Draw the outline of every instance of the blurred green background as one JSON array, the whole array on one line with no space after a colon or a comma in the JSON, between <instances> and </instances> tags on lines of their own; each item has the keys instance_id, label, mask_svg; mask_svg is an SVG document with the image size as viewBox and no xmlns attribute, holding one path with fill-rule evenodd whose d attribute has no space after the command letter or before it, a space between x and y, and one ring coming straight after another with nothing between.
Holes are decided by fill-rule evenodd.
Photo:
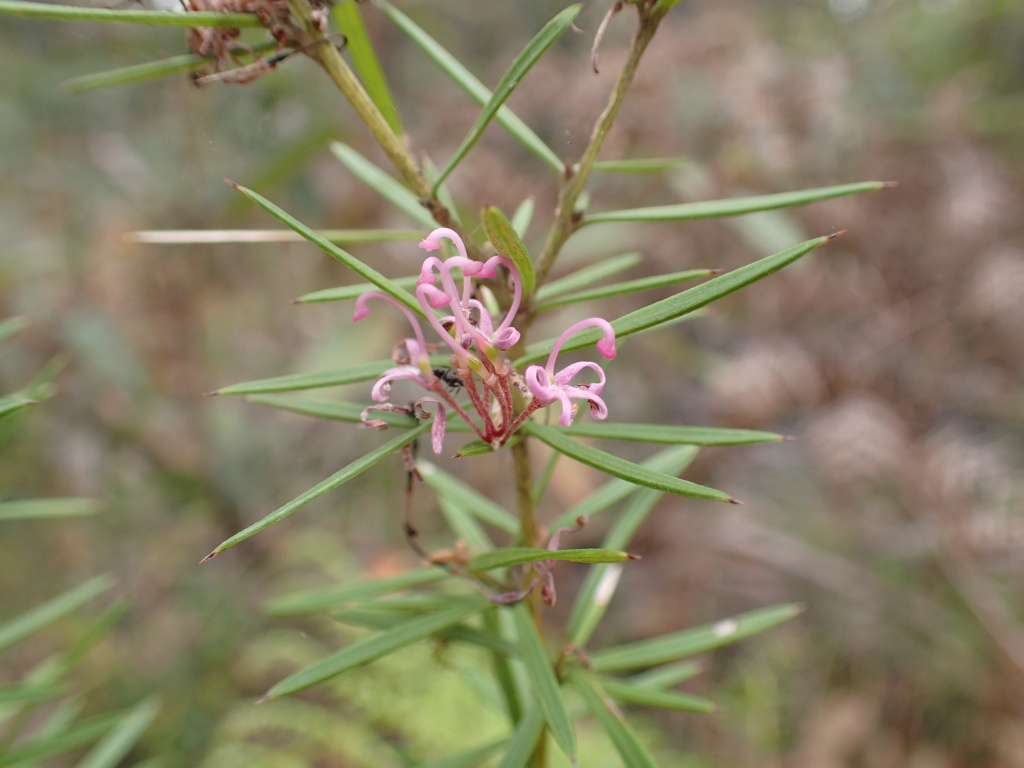
<instances>
[{"instance_id":1,"label":"blurred green background","mask_svg":"<svg viewBox=\"0 0 1024 768\"><path fill-rule=\"evenodd\" d=\"M668 764L702 766L1024 767L1024 518L1024 4L1012 0L691 0L678 6L652 45L604 155L609 158L685 156L692 164L659 176L595 176L592 206L605 209L877 179L898 179L895 190L730 221L584 230L567 248L573 264L636 249L646 257L634 276L693 267L734 267L813 236L849 229L837 243L711 309L700 319L628 344L628 364L610 368L611 418L769 429L798 438L781 444L704 451L688 477L743 498L742 509L669 498L649 521L600 640L671 631L759 605L802 599L809 609L797 621L713 657L689 689L722 703L719 715L661 715L646 722ZM123 706L159 690L164 708L135 753L171 765L402 765L402 745L455 750L461 722L479 712L465 684L444 677L464 660L433 670L430 653L366 670L354 683L262 715L250 702L291 663L317 650L303 627L263 617L261 603L287 588L395 571L415 561L400 538L397 459L201 568L196 561L218 542L334 472L380 438L347 425L318 422L203 393L239 381L381 358L399 327L352 330L349 305L289 306L302 293L352 281L339 266L308 244L164 246L127 243L125 233L148 229L272 227L270 219L220 181L225 177L254 188L316 228L411 226L344 171L326 147L337 138L384 162L324 76L298 56L250 86L193 88L186 76L70 96L61 86L72 77L185 52L181 30L1 18L0 38L0 316L25 315L32 326L1 352L4 392L22 386L54 355L67 360L53 399L5 429L1 497L93 496L102 513L68 522L19 522L0 529L0 618L11 616L96 573L112 572L131 607L112 635L89 656L78 681L97 711ZM589 48L606 4L588 3L577 26L527 77L509 104L564 157L575 160L603 103L631 29L628 12L613 22L601 47L601 74L590 71ZM478 111L372 8L364 7L414 150L443 163ZM555 12L548 2L444 2L399 4L493 86L524 41ZM486 203L510 210L531 195L539 210L527 243L537 246L555 199L551 172L494 128L450 180L467 216ZM87 614L6 655L0 674L8 681L83 629ZM410 243L352 247L390 277L412 273L418 256ZM562 464L550 490L555 510L595 482L591 472ZM400 703L448 701L406 713ZM580 535L578 547L599 541L598 528ZM613 316L635 305L624 299L606 307ZM437 513L420 500L427 532ZM566 568L564 595L580 574Z\"/></svg>"}]
</instances>

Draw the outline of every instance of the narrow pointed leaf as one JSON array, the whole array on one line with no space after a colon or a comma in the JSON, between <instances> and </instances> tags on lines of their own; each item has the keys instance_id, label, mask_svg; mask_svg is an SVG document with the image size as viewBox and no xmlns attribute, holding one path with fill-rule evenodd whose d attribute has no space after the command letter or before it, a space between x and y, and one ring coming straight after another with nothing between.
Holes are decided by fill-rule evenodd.
<instances>
[{"instance_id":1,"label":"narrow pointed leaf","mask_svg":"<svg viewBox=\"0 0 1024 768\"><path fill-rule=\"evenodd\" d=\"M363 410L367 407L365 403L355 403L330 400L322 398L264 395L253 395L246 399L251 402L313 417L343 421L353 423L360 423ZM373 412L373 418L386 422L390 427L405 428L414 427L418 422L412 415L384 411Z\"/></svg>"},{"instance_id":2,"label":"narrow pointed leaf","mask_svg":"<svg viewBox=\"0 0 1024 768\"><path fill-rule=\"evenodd\" d=\"M10 415L26 407L39 404L40 400L16 396L0 397L0 418Z\"/></svg>"},{"instance_id":3,"label":"narrow pointed leaf","mask_svg":"<svg viewBox=\"0 0 1024 768\"><path fill-rule=\"evenodd\" d=\"M414 193L390 175L347 145L340 142L331 142L330 148L335 157L355 176L393 205L430 231L437 226L431 214L420 202Z\"/></svg>"},{"instance_id":4,"label":"narrow pointed leaf","mask_svg":"<svg viewBox=\"0 0 1024 768\"><path fill-rule=\"evenodd\" d=\"M23 316L12 316L0 322L0 343L5 342L28 327L29 322L27 318Z\"/></svg>"},{"instance_id":5,"label":"narrow pointed leaf","mask_svg":"<svg viewBox=\"0 0 1024 768\"><path fill-rule=\"evenodd\" d=\"M537 744L542 736L545 720L539 706L535 705L528 709L525 716L519 721L506 752L497 768L526 768Z\"/></svg>"},{"instance_id":6,"label":"narrow pointed leaf","mask_svg":"<svg viewBox=\"0 0 1024 768\"><path fill-rule=\"evenodd\" d=\"M457 538L465 543L471 552L486 552L494 549L494 543L484 530L478 519L469 513L461 504L451 497L438 494L438 504L449 526Z\"/></svg>"},{"instance_id":7,"label":"narrow pointed leaf","mask_svg":"<svg viewBox=\"0 0 1024 768\"><path fill-rule=\"evenodd\" d=\"M124 236L124 242L159 245L261 243L283 243L300 242L306 239L295 231L283 229L262 230L254 229L233 230L217 229L199 230L147 230L131 232ZM422 230L390 229L326 229L316 231L324 239L335 244L358 243L372 243L422 239Z\"/></svg>"},{"instance_id":8,"label":"narrow pointed leaf","mask_svg":"<svg viewBox=\"0 0 1024 768\"><path fill-rule=\"evenodd\" d=\"M538 301L547 302L557 296L585 287L625 271L640 263L642 257L640 253L634 252L610 258L585 267L566 276L547 283L539 288L537 292Z\"/></svg>"},{"instance_id":9,"label":"narrow pointed leaf","mask_svg":"<svg viewBox=\"0 0 1024 768\"><path fill-rule=\"evenodd\" d=\"M652 756L626 721L610 709L603 693L594 679L580 668L573 668L569 674L569 679L582 696L588 709L608 736L625 765L631 768L656 768L656 764Z\"/></svg>"},{"instance_id":10,"label":"narrow pointed leaf","mask_svg":"<svg viewBox=\"0 0 1024 768\"><path fill-rule=\"evenodd\" d=\"M32 705L60 698L67 693L67 689L64 685L51 684L15 683L10 685L0 686L0 707L18 707L26 705Z\"/></svg>"},{"instance_id":11,"label":"narrow pointed leaf","mask_svg":"<svg viewBox=\"0 0 1024 768\"><path fill-rule=\"evenodd\" d=\"M432 422L428 420L402 434L358 459L314 487L218 545L204 560L205 561L238 544L274 524L284 519L321 496L337 488L415 440L430 428Z\"/></svg>"},{"instance_id":12,"label":"narrow pointed leaf","mask_svg":"<svg viewBox=\"0 0 1024 768\"><path fill-rule=\"evenodd\" d=\"M343 369L287 375L256 380L223 387L210 393L210 395L258 394L297 391L337 386L376 379L387 369L396 366L392 360L383 360Z\"/></svg>"},{"instance_id":13,"label":"narrow pointed leaf","mask_svg":"<svg viewBox=\"0 0 1024 768\"><path fill-rule=\"evenodd\" d=\"M76 768L116 768L140 738L142 734L149 726L159 711L161 703L157 697L150 696L139 703L123 716L110 732L103 737L76 766Z\"/></svg>"},{"instance_id":14,"label":"narrow pointed leaf","mask_svg":"<svg viewBox=\"0 0 1024 768\"><path fill-rule=\"evenodd\" d=\"M451 577L450 573L443 569L434 567L415 570L389 578L297 592L280 596L269 601L265 608L268 615L277 616L288 616L315 613L341 604L374 598L437 582Z\"/></svg>"},{"instance_id":15,"label":"narrow pointed leaf","mask_svg":"<svg viewBox=\"0 0 1024 768\"><path fill-rule=\"evenodd\" d=\"M501 210L494 206L489 206L483 211L482 219L491 244L499 254L508 258L515 264L522 280L522 288L524 295L529 296L533 294L535 279L532 259L516 230Z\"/></svg>"},{"instance_id":16,"label":"narrow pointed leaf","mask_svg":"<svg viewBox=\"0 0 1024 768\"><path fill-rule=\"evenodd\" d=\"M730 496L720 491L655 471L579 442L565 435L561 430L528 421L520 428L566 456L608 474L638 485L679 495L718 501L735 502Z\"/></svg>"},{"instance_id":17,"label":"narrow pointed leaf","mask_svg":"<svg viewBox=\"0 0 1024 768\"><path fill-rule=\"evenodd\" d=\"M84 498L67 498L34 499L0 502L0 521L44 519L85 516L93 514L97 511L98 506L95 500Z\"/></svg>"},{"instance_id":18,"label":"narrow pointed leaf","mask_svg":"<svg viewBox=\"0 0 1024 768\"><path fill-rule=\"evenodd\" d=\"M663 424L631 424L600 422L588 422L560 429L571 436L666 444L684 444L708 446L717 445L734 445L780 441L786 439L781 435L769 432L750 430L667 425Z\"/></svg>"},{"instance_id":19,"label":"narrow pointed leaf","mask_svg":"<svg viewBox=\"0 0 1024 768\"><path fill-rule=\"evenodd\" d=\"M423 311L415 297L376 270L329 241L321 235L300 222L259 194L244 187L231 183L240 192L291 229L319 247L333 258L342 263L386 293L411 309L417 314L422 316Z\"/></svg>"},{"instance_id":20,"label":"narrow pointed leaf","mask_svg":"<svg viewBox=\"0 0 1024 768\"><path fill-rule=\"evenodd\" d=\"M838 236L831 235L814 239L729 272L668 298L659 301L617 319L611 323L618 339L654 328L677 319L777 271ZM522 357L516 361L517 365L536 362L548 356L557 339L548 339L529 346ZM588 329L575 335L562 347L562 351L569 351L593 345L601 338L601 331L597 329Z\"/></svg>"},{"instance_id":21,"label":"narrow pointed leaf","mask_svg":"<svg viewBox=\"0 0 1024 768\"><path fill-rule=\"evenodd\" d=\"M343 2L334 6L331 12L337 26L345 36L347 51L352 58L353 65L368 95L383 116L393 132L397 135L401 135L402 127L388 83L363 22L359 2Z\"/></svg>"},{"instance_id":22,"label":"narrow pointed leaf","mask_svg":"<svg viewBox=\"0 0 1024 768\"><path fill-rule=\"evenodd\" d=\"M621 574L621 566L598 565L589 570L585 579L575 598L568 623L568 635L570 643L577 647L585 647L593 631L605 613ZM637 530L663 496L662 492L649 489L640 489L631 497L629 502L615 520L605 536L603 547L609 549L622 549L628 546ZM678 452L672 465L665 472L675 476L688 467L697 456L699 449L688 445L688 450Z\"/></svg>"},{"instance_id":23,"label":"narrow pointed leaf","mask_svg":"<svg viewBox=\"0 0 1024 768\"><path fill-rule=\"evenodd\" d=\"M525 685L520 686L517 680L516 673L511 664L509 655L494 652L490 654L492 668L495 680L502 695L509 718L512 723L517 723L521 720L525 696ZM507 612L498 613L500 609L495 606L491 610L484 611L481 618L485 629L491 634L504 640L507 633L503 628L502 615L507 616Z\"/></svg>"},{"instance_id":24,"label":"narrow pointed leaf","mask_svg":"<svg viewBox=\"0 0 1024 768\"><path fill-rule=\"evenodd\" d=\"M622 645L594 653L590 656L594 670L602 673L656 665L687 657L729 644L775 626L796 616L803 610L798 604L785 604L756 610L695 628L650 639Z\"/></svg>"},{"instance_id":25,"label":"narrow pointed leaf","mask_svg":"<svg viewBox=\"0 0 1024 768\"><path fill-rule=\"evenodd\" d=\"M508 739L502 739L449 758L418 764L416 768L476 768L487 763L488 759L508 743Z\"/></svg>"},{"instance_id":26,"label":"narrow pointed leaf","mask_svg":"<svg viewBox=\"0 0 1024 768\"><path fill-rule=\"evenodd\" d=\"M407 16L389 3L381 0L375 4L396 26L413 40L438 66L447 75L475 101L482 106L490 102L493 97L491 91L454 57ZM527 149L559 173L563 173L565 164L531 129L506 106L501 106L494 119Z\"/></svg>"},{"instance_id":27,"label":"narrow pointed leaf","mask_svg":"<svg viewBox=\"0 0 1024 768\"><path fill-rule=\"evenodd\" d=\"M591 214L582 220L580 226L600 223L621 222L679 221L734 216L762 211L803 205L843 196L882 189L890 185L885 182L864 182L759 196L657 206Z\"/></svg>"},{"instance_id":28,"label":"narrow pointed leaf","mask_svg":"<svg viewBox=\"0 0 1024 768\"><path fill-rule=\"evenodd\" d=\"M640 173L657 172L679 168L687 165L691 162L685 158L653 158L647 159L601 160L594 163L594 171L621 173Z\"/></svg>"},{"instance_id":29,"label":"narrow pointed leaf","mask_svg":"<svg viewBox=\"0 0 1024 768\"><path fill-rule=\"evenodd\" d=\"M111 589L114 583L110 576L102 575L89 580L30 610L0 626L0 651L30 636L43 628L80 608Z\"/></svg>"},{"instance_id":30,"label":"narrow pointed leaf","mask_svg":"<svg viewBox=\"0 0 1024 768\"><path fill-rule=\"evenodd\" d=\"M649 686L637 686L624 681L608 677L600 677L597 681L608 695L621 702L674 710L707 713L715 712L718 708L713 702L705 698L675 691L660 690Z\"/></svg>"},{"instance_id":31,"label":"narrow pointed leaf","mask_svg":"<svg viewBox=\"0 0 1024 768\"><path fill-rule=\"evenodd\" d=\"M721 270L703 269L693 269L629 281L625 281L583 291L562 295L556 298L536 305L537 312L560 306L605 298L675 285L686 281L703 278L716 274Z\"/></svg>"},{"instance_id":32,"label":"narrow pointed leaf","mask_svg":"<svg viewBox=\"0 0 1024 768\"><path fill-rule=\"evenodd\" d=\"M525 199L517 208L512 217L511 222L513 228L520 238L524 237L529 227L533 217L535 208L534 198L530 197Z\"/></svg>"},{"instance_id":33,"label":"narrow pointed leaf","mask_svg":"<svg viewBox=\"0 0 1024 768\"><path fill-rule=\"evenodd\" d=\"M647 687L658 689L668 688L690 679L701 673L704 669L704 665L691 661L671 663L653 668L627 678L628 682L634 686Z\"/></svg>"},{"instance_id":34,"label":"narrow pointed leaf","mask_svg":"<svg viewBox=\"0 0 1024 768\"><path fill-rule=\"evenodd\" d=\"M416 466L427 485L440 495L449 497L483 521L508 533L517 533L519 526L517 518L510 512L497 504L468 485L440 469L435 465L425 461L419 461Z\"/></svg>"},{"instance_id":35,"label":"narrow pointed leaf","mask_svg":"<svg viewBox=\"0 0 1024 768\"><path fill-rule=\"evenodd\" d=\"M576 741L573 726L562 696L549 654L534 622L528 605L521 601L512 607L521 654L534 695L554 740L565 754L575 763L576 755Z\"/></svg>"},{"instance_id":36,"label":"narrow pointed leaf","mask_svg":"<svg viewBox=\"0 0 1024 768\"><path fill-rule=\"evenodd\" d=\"M256 14L240 13L119 10L29 2L22 2L18 0L0 0L0 16L6 15L57 20L140 23L145 24L196 27L235 28L262 27L262 23Z\"/></svg>"},{"instance_id":37,"label":"narrow pointed leaf","mask_svg":"<svg viewBox=\"0 0 1024 768\"><path fill-rule=\"evenodd\" d=\"M364 283L360 284L320 290L303 295L292 302L298 304L354 300L367 291L377 288L371 284ZM414 289L418 280L418 276L395 279L393 283L406 290Z\"/></svg>"},{"instance_id":38,"label":"narrow pointed leaf","mask_svg":"<svg viewBox=\"0 0 1024 768\"><path fill-rule=\"evenodd\" d=\"M76 750L93 742L100 738L117 724L121 713L108 713L90 719L68 728L54 728L54 732L39 736L30 741L11 748L0 755L0 768L9 768L13 766L35 766L50 758Z\"/></svg>"},{"instance_id":39,"label":"narrow pointed leaf","mask_svg":"<svg viewBox=\"0 0 1024 768\"><path fill-rule=\"evenodd\" d=\"M639 493L642 489L635 484L614 477L605 482L592 493L565 511L550 523L550 529L555 530L573 525L576 519L582 515L589 517L604 511L616 503L633 494ZM683 445L659 451L644 461L642 465L653 471L675 475L682 471L676 467L686 467L696 454L696 450L690 445Z\"/></svg>"},{"instance_id":40,"label":"narrow pointed leaf","mask_svg":"<svg viewBox=\"0 0 1024 768\"><path fill-rule=\"evenodd\" d=\"M475 595L469 598L460 599L448 608L411 619L399 625L387 633L357 642L286 678L272 687L261 700L271 699L303 690L351 669L397 651L459 622L490 605L485 598Z\"/></svg>"},{"instance_id":41,"label":"narrow pointed leaf","mask_svg":"<svg viewBox=\"0 0 1024 768\"><path fill-rule=\"evenodd\" d=\"M567 30L583 6L576 4L566 8L545 25L516 58L495 89L494 92L465 138L434 183L434 190L447 177L479 139L488 125L525 75L554 42Z\"/></svg>"},{"instance_id":42,"label":"narrow pointed leaf","mask_svg":"<svg viewBox=\"0 0 1024 768\"><path fill-rule=\"evenodd\" d=\"M468 565L470 571L480 572L496 568L547 560L569 561L583 563L617 563L632 559L626 552L609 549L595 549L591 548L579 549L553 550L534 548L504 548L481 554L473 558Z\"/></svg>"}]
</instances>

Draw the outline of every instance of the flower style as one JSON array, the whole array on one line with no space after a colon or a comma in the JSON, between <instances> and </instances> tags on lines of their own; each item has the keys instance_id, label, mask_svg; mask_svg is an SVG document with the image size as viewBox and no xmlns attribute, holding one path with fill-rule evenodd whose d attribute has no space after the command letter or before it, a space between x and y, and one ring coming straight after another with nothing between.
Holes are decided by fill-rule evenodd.
<instances>
[{"instance_id":1,"label":"flower style","mask_svg":"<svg viewBox=\"0 0 1024 768\"><path fill-rule=\"evenodd\" d=\"M447 413L454 412L468 424L480 439L496 448L504 445L523 421L539 409L557 401L562 405L558 423L568 427L577 411L569 399L587 400L594 418L605 419L608 410L600 396L606 381L603 369L596 363L587 361L573 364L555 373L555 358L570 336L588 327L599 327L604 333L596 347L606 359L615 357L614 332L608 322L597 317L574 324L560 336L545 366L529 366L524 376L532 399L516 413L513 391L517 375L503 355L520 341L520 332L512 325L522 300L522 279L512 260L498 254L483 262L471 260L459 235L449 228L438 228L418 244L426 251L439 250L442 238L450 240L459 254L446 259L429 256L423 262L415 293L428 323L436 331L440 341L428 344L419 319L407 306L381 291L368 291L358 298L353 319L358 322L369 314L368 300L381 299L397 307L409 321L414 334L397 345L393 358L398 366L385 371L374 384L370 397L378 404L365 409L361 418L367 426L386 428L386 423L369 415L376 410L400 411L422 419L431 417L424 405L433 403L432 449L440 455L445 434ZM484 303L474 295L474 281L499 277L498 267L505 267L511 284L512 302L500 323L496 323ZM400 380L410 380L431 393L407 407L388 403L393 382ZM451 369L433 369L428 354L442 347L449 348ZM585 368L595 372L599 381L573 385L573 379ZM476 419L455 398L456 393L467 394ZM439 317L436 311L447 309L451 314Z\"/></svg>"}]
</instances>

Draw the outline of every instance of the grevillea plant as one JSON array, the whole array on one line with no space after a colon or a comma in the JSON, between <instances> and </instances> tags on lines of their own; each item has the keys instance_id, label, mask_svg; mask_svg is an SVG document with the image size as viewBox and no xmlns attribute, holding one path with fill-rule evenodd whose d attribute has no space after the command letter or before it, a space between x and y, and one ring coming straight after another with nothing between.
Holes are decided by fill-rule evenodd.
<instances>
[{"instance_id":1,"label":"grevillea plant","mask_svg":"<svg viewBox=\"0 0 1024 768\"><path fill-rule=\"evenodd\" d=\"M493 676L508 720L506 737L481 745L468 732L463 754L444 757L443 766L545 766L549 740L575 764L577 752L575 717L593 717L630 768L654 765L654 759L628 723L626 704L710 712L712 703L671 689L694 670L680 659L731 643L797 615L795 605L770 606L664 636L604 648L590 643L624 569L631 537L664 494L735 503L730 494L678 478L703 446L778 440L778 435L743 430L616 422L603 397L616 389L616 342L669 324L800 259L840 233L817 237L729 272L690 270L594 287L631 265L621 259L600 259L554 282L550 278L568 239L585 227L732 216L799 205L882 188L886 183L869 182L761 196L607 211L586 209L594 169L656 172L676 165L676 160L600 160L603 147L649 44L678 0L614 1L594 35L593 61L604 30L611 22L632 24L633 36L623 63L580 157L561 157L504 104L526 73L573 23L582 6L568 5L528 42L492 91L409 17L385 0L339 3L330 10L312 0L189 0L183 13L86 9L0 0L0 13L188 25L192 57L78 79L75 89L132 81L186 66L198 71L197 84L225 85L251 82L293 55L306 55L322 67L390 160L397 178L341 143L331 147L343 167L416 221L426 254L418 275L392 281L371 266L375 248L367 241L353 255L249 188L235 185L242 194L360 276L366 283L308 294L297 303L354 300L354 322L372 322L371 307L388 303L408 320L411 335L396 342L391 358L313 374L297 374L224 387L213 394L245 394L265 405L387 430L378 447L213 549L203 561L231 548L393 455L405 458L376 471L400 473L434 491L451 532L451 546L440 553L425 551L406 515L405 530L424 564L395 577L288 595L270 603L275 616L328 612L374 631L273 685L262 699L291 695L418 642L433 639L474 644L493 656ZM449 161L439 171L425 165L413 152L361 16L379 13L482 107L479 116ZM509 219L498 208L454 204L444 183L492 122L498 124L553 172L537 176L537 190L557 188L557 204L545 235L529 236L532 204L526 203ZM530 459L537 443L547 444L554 456L584 463L610 477L592 495L549 519L539 520L539 503L555 460L539 475ZM453 432L470 437L455 449L463 471L485 454L508 450L515 497L494 500L413 451L418 439L429 432L433 453L447 461ZM554 338L534 339L537 320L558 308L703 278L711 279L622 315L573 322ZM556 601L555 566L560 560L592 564L564 626L553 626L546 608ZM618 508L601 549L563 549L561 539L592 515ZM641 464L592 446L594 439L630 441L667 446ZM365 399L354 403L279 393L366 382ZM241 27L267 27L275 42L268 44L238 42ZM398 382L418 388L414 399L392 393ZM578 63L583 78L592 65L585 55ZM575 350L590 350L583 359L563 360ZM398 238L402 233L380 232L371 239Z\"/></svg>"}]
</instances>

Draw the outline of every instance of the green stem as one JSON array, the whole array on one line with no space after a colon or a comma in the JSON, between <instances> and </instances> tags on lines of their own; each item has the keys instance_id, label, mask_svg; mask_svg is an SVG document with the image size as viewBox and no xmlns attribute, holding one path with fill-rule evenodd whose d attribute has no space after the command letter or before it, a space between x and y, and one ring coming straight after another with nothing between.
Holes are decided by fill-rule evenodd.
<instances>
[{"instance_id":1,"label":"green stem","mask_svg":"<svg viewBox=\"0 0 1024 768\"><path fill-rule=\"evenodd\" d=\"M639 13L639 26L635 34L625 63L605 108L595 124L590 140L573 174L566 179L559 193L557 215L537 262L536 281L538 286L543 284L561 249L578 225L578 217L574 209L579 197L583 191L606 138L615 120L636 73L641 58L657 29L661 16L653 17L648 8L642 6L637 8Z\"/></svg>"},{"instance_id":2,"label":"green stem","mask_svg":"<svg viewBox=\"0 0 1024 768\"><path fill-rule=\"evenodd\" d=\"M193 27L237 28L265 26L255 14L244 13L196 12L129 10L118 10L59 5L37 2L22 2L18 0L0 0L0 15L8 15L56 20L114 22L120 22Z\"/></svg>"}]
</instances>

